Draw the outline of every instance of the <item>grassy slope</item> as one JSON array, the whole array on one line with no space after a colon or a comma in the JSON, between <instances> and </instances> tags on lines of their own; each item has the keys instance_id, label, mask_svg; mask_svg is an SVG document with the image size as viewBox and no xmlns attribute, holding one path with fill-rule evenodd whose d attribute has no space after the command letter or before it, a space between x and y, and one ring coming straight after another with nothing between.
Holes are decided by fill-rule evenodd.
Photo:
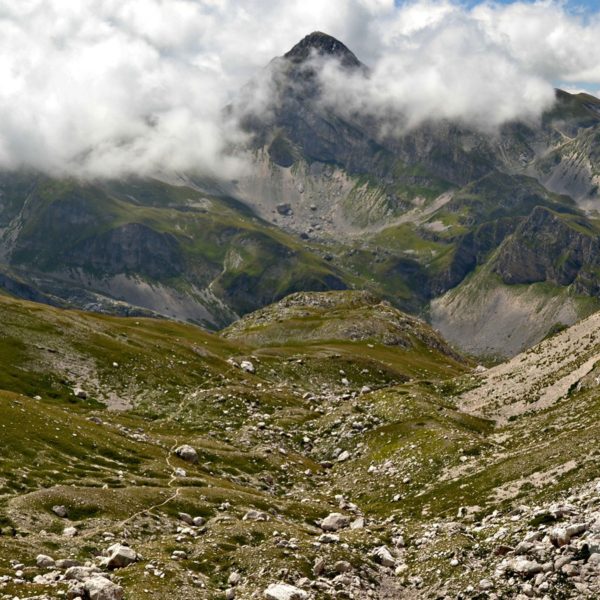
<instances>
[{"instance_id":1,"label":"grassy slope","mask_svg":"<svg viewBox=\"0 0 600 600\"><path fill-rule=\"evenodd\" d=\"M196 589L188 572L197 572L211 591L222 585L231 566L236 563L245 572L253 571L255 545L266 556L282 557L265 542L274 528L288 531L308 545L312 535L311 520L324 514L322 492L318 491L323 471L318 461L321 451L306 454L301 441L304 429L309 434L323 415L318 406L302 396L303 390L323 391L323 385L342 392L339 371L345 369L354 389L365 383L380 387L422 375L436 377L463 371L463 366L421 345L411 351L344 340L324 340L319 344L260 349L249 348L239 341L227 341L190 326L146 319L122 319L60 310L0 296L0 314L4 327L0 342L1 426L5 451L0 459L0 519L8 534L14 527L20 537L0 536L0 556L12 556L29 564L37 552L64 554L60 533L65 523L50 513L53 504L65 504L81 534L70 545L72 555L86 559L103 549L103 532L130 530L137 548L149 559L169 564L167 580L141 581L136 566L127 572L129 598L145 597L140 586L161 594L177 583L184 595ZM174 514L182 510L212 518L202 544L190 547L173 541ZM169 449L184 441L193 444L200 452L200 465L193 467L169 457ZM242 524L239 519L249 507L275 511L277 519L266 524ZM130 400L134 409L124 413L107 412L98 401ZM250 376L226 361L233 356L238 361L251 355L258 372ZM161 508L135 518L124 528L121 521L172 496L177 485L180 494ZM180 564L169 561L170 550L183 546L190 550L190 560ZM185 466L189 476L175 483L168 481L173 466ZM230 501L232 523L217 519L220 503ZM71 389L78 384L90 394L86 400L75 398ZM303 488L314 497L314 502L298 505ZM306 572L311 551L296 566ZM98 425L87 418L98 415L105 424ZM286 455L268 450L274 447L286 448ZM290 433L289 440L277 433L281 429ZM257 428L259 421L267 421L266 429Z\"/></svg>"},{"instance_id":2,"label":"grassy slope","mask_svg":"<svg viewBox=\"0 0 600 600\"><path fill-rule=\"evenodd\" d=\"M402 528L408 543L406 558L412 574L420 574L429 583L458 576L448 571L447 548L471 547L478 542L457 532L434 541L434 553L425 555L413 542L431 520L452 519L460 506L471 506L478 515L552 495L574 483L600 474L588 444L598 435L597 398L586 388L545 411L522 416L499 429L490 421L458 412L455 401L461 391L479 384L462 363L429 344L423 331L409 334L410 346L384 344L384 334L351 340L341 315L346 309L353 332L364 298L343 294L335 309L306 308L307 317L292 314L302 307L272 307L232 328L225 339L186 325L146 319L123 319L63 311L0 296L0 319L5 326L0 341L0 424L4 450L0 459L0 523L6 535L0 536L0 575L7 571L1 559L15 558L30 566L37 552L88 559L106 546L104 531L129 540L146 560L120 573L129 598L168 597L176 586L181 598L218 597L232 568L240 569L247 594L277 578L280 566L308 576L317 553L373 569L366 555L373 546L390 539L390 521ZM348 545L316 549L314 519L337 509L336 492L359 504L371 526L367 529L341 533ZM200 538L175 541L178 511L208 517L207 531ZM60 533L66 523L51 513L53 504L65 504L81 534L66 544ZM199 465L191 466L170 455L170 448L185 442L194 445L200 453ZM127 412L109 412L96 401L107 397L129 399L135 407ZM267 523L241 522L242 515L251 507L271 512ZM273 542L275 530L298 540L298 551L291 552ZM327 470L320 464L331 459L336 448L349 450L352 458ZM141 576L148 560L166 571L165 579ZM226 360L252 359L257 373L248 375ZM527 485L528 476L537 471L551 474L540 487ZM70 388L77 383L90 391L88 400L75 399ZM282 345L280 328L293 323L294 337ZM171 480L172 467L185 467L189 477ZM173 549L186 549L188 560L171 561ZM342 396L370 384L374 392ZM382 306L366 303L376 320ZM331 322L338 324L338 338L331 335ZM103 425L88 420L89 416L101 417ZM343 385L341 370L351 383ZM223 501L232 506L220 511Z\"/></svg>"},{"instance_id":3,"label":"grassy slope","mask_svg":"<svg viewBox=\"0 0 600 600\"><path fill-rule=\"evenodd\" d=\"M175 187L156 181L111 182L103 184L85 184L70 180L58 181L39 179L25 198L22 186L12 185L5 188L10 197L2 216L8 220L22 209L23 225L17 226L11 263L26 275L53 276L79 265L90 275L100 279L122 273L186 293L194 286L201 289L208 286L235 311L246 312L277 299L292 291L303 289L344 288L343 274L324 260L319 253L282 231L256 218L250 210L234 200L208 196L188 187ZM109 234L129 224L140 224L162 237L164 244L174 245L175 264L161 264L160 249L142 249L139 257L135 245L116 248L113 241L106 252L101 249ZM99 266L99 252L114 257L115 263ZM221 323L222 315L217 314L213 323ZM92 246L93 255L86 256Z\"/></svg>"}]
</instances>

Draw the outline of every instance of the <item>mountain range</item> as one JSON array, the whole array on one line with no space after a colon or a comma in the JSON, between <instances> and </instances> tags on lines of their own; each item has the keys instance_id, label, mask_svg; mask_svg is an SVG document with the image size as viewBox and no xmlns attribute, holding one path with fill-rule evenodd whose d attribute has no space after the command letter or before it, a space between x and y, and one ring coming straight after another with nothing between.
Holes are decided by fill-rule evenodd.
<instances>
[{"instance_id":1,"label":"mountain range","mask_svg":"<svg viewBox=\"0 0 600 600\"><path fill-rule=\"evenodd\" d=\"M555 105L536 122L510 122L493 131L484 132L464 122L432 119L419 125L389 130L373 115L352 113L323 100L324 68L333 61L345 73L368 84L370 71L342 42L316 31L264 68L224 111L247 132L244 149L251 166L235 181L208 180L186 174L162 176L156 179L80 180L24 171L0 174L0 285L14 295L55 305L125 315L164 316L220 329L248 313L297 291L367 289L401 309L426 318L456 347L481 356L511 356L539 341L549 333L599 309L598 188L600 181L600 99L557 90ZM254 112L250 109L266 80L269 86L269 110Z\"/></svg>"},{"instance_id":2,"label":"mountain range","mask_svg":"<svg viewBox=\"0 0 600 600\"><path fill-rule=\"evenodd\" d=\"M0 172L0 600L145 600L177 597L182 600L527 600L600 598L600 465L598 460L600 361L600 99L556 90L554 102L539 118L508 122L494 128L433 115L417 124L395 108L382 113L348 95L370 89L375 72L338 39L316 31L264 67L222 109L223 121L236 132L228 152L241 164L233 179L159 171L155 177L79 179L20 169Z\"/></svg>"}]
</instances>

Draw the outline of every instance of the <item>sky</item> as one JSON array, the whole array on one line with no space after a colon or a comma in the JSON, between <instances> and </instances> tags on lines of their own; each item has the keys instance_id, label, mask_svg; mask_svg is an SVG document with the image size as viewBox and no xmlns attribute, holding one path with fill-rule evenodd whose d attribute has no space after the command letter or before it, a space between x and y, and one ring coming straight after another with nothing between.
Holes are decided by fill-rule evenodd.
<instances>
[{"instance_id":1,"label":"sky","mask_svg":"<svg viewBox=\"0 0 600 600\"><path fill-rule=\"evenodd\" d=\"M574 11L588 13L599 9L599 0L565 0L563 3L569 10ZM470 7L475 5L484 3L484 0L465 0L463 4ZM520 1L518 0L497 0L497 4L504 5L510 4ZM396 5L400 6L405 2L402 0L396 0ZM530 3L534 3L536 0L530 0Z\"/></svg>"},{"instance_id":2,"label":"sky","mask_svg":"<svg viewBox=\"0 0 600 600\"><path fill-rule=\"evenodd\" d=\"M341 39L373 70L369 82L342 77L335 64L323 66L324 100L343 109L360 110L382 116L402 112L410 126L427 119L459 118L485 129L515 118L536 119L553 101L553 87L600 94L600 3L596 0L549 0L502 2L465 2L447 0L278 0L88 0L0 0L0 169L29 167L56 175L99 177L188 171L231 178L245 165L226 150L244 140L241 131L223 120L223 109L249 79L265 74L265 66L312 30L322 30ZM254 109L268 111L273 100L266 85Z\"/></svg>"}]
</instances>

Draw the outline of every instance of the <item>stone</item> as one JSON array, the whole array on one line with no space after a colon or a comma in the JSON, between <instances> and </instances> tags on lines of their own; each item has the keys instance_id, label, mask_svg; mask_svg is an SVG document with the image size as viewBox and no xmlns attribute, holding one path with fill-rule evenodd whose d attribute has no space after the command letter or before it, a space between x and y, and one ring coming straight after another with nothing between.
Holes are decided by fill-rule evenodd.
<instances>
[{"instance_id":1,"label":"stone","mask_svg":"<svg viewBox=\"0 0 600 600\"><path fill-rule=\"evenodd\" d=\"M251 509L245 514L243 518L244 521L269 521L269 515L263 512Z\"/></svg>"},{"instance_id":2,"label":"stone","mask_svg":"<svg viewBox=\"0 0 600 600\"><path fill-rule=\"evenodd\" d=\"M62 579L62 574L58 570L54 570L46 573L42 575L36 575L33 579L33 583L41 585L52 585L53 583Z\"/></svg>"},{"instance_id":3,"label":"stone","mask_svg":"<svg viewBox=\"0 0 600 600\"><path fill-rule=\"evenodd\" d=\"M562 569L562 567L568 564L572 561L572 557L567 555L566 556L562 556L555 560L554 563L554 570L558 571Z\"/></svg>"},{"instance_id":4,"label":"stone","mask_svg":"<svg viewBox=\"0 0 600 600\"><path fill-rule=\"evenodd\" d=\"M277 204L276 209L278 213L279 214L283 216L289 216L293 215L293 210L290 204L288 203L279 203L281 204Z\"/></svg>"},{"instance_id":5,"label":"stone","mask_svg":"<svg viewBox=\"0 0 600 600\"><path fill-rule=\"evenodd\" d=\"M84 588L90 600L122 600L124 597L124 593L123 588L102 576L95 576L84 582Z\"/></svg>"},{"instance_id":6,"label":"stone","mask_svg":"<svg viewBox=\"0 0 600 600\"><path fill-rule=\"evenodd\" d=\"M56 505L52 507L52 512L57 516L60 518L67 518L68 516L68 512L67 508L63 505Z\"/></svg>"},{"instance_id":7,"label":"stone","mask_svg":"<svg viewBox=\"0 0 600 600\"><path fill-rule=\"evenodd\" d=\"M56 560L56 567L60 568L61 569L68 569L72 567L81 566L81 562L75 559L67 558L65 559L60 559Z\"/></svg>"},{"instance_id":8,"label":"stone","mask_svg":"<svg viewBox=\"0 0 600 600\"><path fill-rule=\"evenodd\" d=\"M77 536L78 532L76 528L71 526L70 527L66 527L63 531L63 536L68 537L73 537Z\"/></svg>"},{"instance_id":9,"label":"stone","mask_svg":"<svg viewBox=\"0 0 600 600\"><path fill-rule=\"evenodd\" d=\"M396 563L395 559L389 550L386 546L381 546L372 551L372 556L374 560L383 566L388 567L394 567Z\"/></svg>"},{"instance_id":10,"label":"stone","mask_svg":"<svg viewBox=\"0 0 600 600\"><path fill-rule=\"evenodd\" d=\"M199 459L197 451L193 447L189 445L185 444L180 446L175 450L175 454L180 458L185 461L193 464L197 463Z\"/></svg>"},{"instance_id":11,"label":"stone","mask_svg":"<svg viewBox=\"0 0 600 600\"><path fill-rule=\"evenodd\" d=\"M556 527L551 530L550 535L550 540L553 545L557 547L561 547L568 544L570 540L570 536L568 534L566 529L562 527Z\"/></svg>"},{"instance_id":12,"label":"stone","mask_svg":"<svg viewBox=\"0 0 600 600\"><path fill-rule=\"evenodd\" d=\"M576 523L571 525L566 528L566 532L570 539L580 535L586 531L587 527L585 523Z\"/></svg>"},{"instance_id":13,"label":"stone","mask_svg":"<svg viewBox=\"0 0 600 600\"><path fill-rule=\"evenodd\" d=\"M596 565L600 565L600 553L595 552L591 554L588 560L588 564Z\"/></svg>"},{"instance_id":14,"label":"stone","mask_svg":"<svg viewBox=\"0 0 600 600\"><path fill-rule=\"evenodd\" d=\"M342 451L337 458L337 462L344 462L348 460L351 456L349 452L347 451Z\"/></svg>"},{"instance_id":15,"label":"stone","mask_svg":"<svg viewBox=\"0 0 600 600\"><path fill-rule=\"evenodd\" d=\"M345 561L341 560L343 561L337 561L334 565L334 571L339 574L341 574L346 573L352 571L352 564L347 561Z\"/></svg>"},{"instance_id":16,"label":"stone","mask_svg":"<svg viewBox=\"0 0 600 600\"><path fill-rule=\"evenodd\" d=\"M240 362L240 368L246 372L251 373L251 374L255 373L255 369L254 365L251 361L245 360Z\"/></svg>"},{"instance_id":17,"label":"stone","mask_svg":"<svg viewBox=\"0 0 600 600\"><path fill-rule=\"evenodd\" d=\"M308 594L299 588L288 584L272 584L267 587L264 593L265 600L308 600Z\"/></svg>"},{"instance_id":18,"label":"stone","mask_svg":"<svg viewBox=\"0 0 600 600\"><path fill-rule=\"evenodd\" d=\"M179 519L185 523L189 525L194 525L194 523L193 519L190 514L181 512L178 515Z\"/></svg>"},{"instance_id":19,"label":"stone","mask_svg":"<svg viewBox=\"0 0 600 600\"><path fill-rule=\"evenodd\" d=\"M101 572L98 567L75 566L67 569L65 573L65 580L74 580L82 582L88 579Z\"/></svg>"},{"instance_id":20,"label":"stone","mask_svg":"<svg viewBox=\"0 0 600 600\"><path fill-rule=\"evenodd\" d=\"M109 569L114 569L123 568L137 561L138 557L137 553L130 547L117 543L109 547L106 552L107 557L104 562L104 565Z\"/></svg>"},{"instance_id":21,"label":"stone","mask_svg":"<svg viewBox=\"0 0 600 600\"><path fill-rule=\"evenodd\" d=\"M315 560L315 562L313 566L312 572L315 577L318 577L324 574L325 570L325 561L323 558L319 557Z\"/></svg>"},{"instance_id":22,"label":"stone","mask_svg":"<svg viewBox=\"0 0 600 600\"><path fill-rule=\"evenodd\" d=\"M347 527L350 525L350 519L346 516L339 513L330 513L326 518L322 520L320 526L323 531L330 531L334 532Z\"/></svg>"},{"instance_id":23,"label":"stone","mask_svg":"<svg viewBox=\"0 0 600 600\"><path fill-rule=\"evenodd\" d=\"M488 579L481 579L479 583L479 589L483 591L491 590L494 586L492 581Z\"/></svg>"},{"instance_id":24,"label":"stone","mask_svg":"<svg viewBox=\"0 0 600 600\"><path fill-rule=\"evenodd\" d=\"M529 542L524 541L522 542L521 542L515 547L514 552L517 555L524 555L529 553L532 549L534 545L533 544Z\"/></svg>"},{"instance_id":25,"label":"stone","mask_svg":"<svg viewBox=\"0 0 600 600\"><path fill-rule=\"evenodd\" d=\"M192 521L194 526L199 527L203 526L206 522L206 520L205 518L200 516L195 516Z\"/></svg>"},{"instance_id":26,"label":"stone","mask_svg":"<svg viewBox=\"0 0 600 600\"><path fill-rule=\"evenodd\" d=\"M524 558L518 557L507 562L507 571L513 573L523 576L528 577L535 575L543 570L542 566L537 562L528 560Z\"/></svg>"},{"instance_id":27,"label":"stone","mask_svg":"<svg viewBox=\"0 0 600 600\"><path fill-rule=\"evenodd\" d=\"M69 582L69 587L66 593L67 600L71 600L80 599L85 597L87 593L84 586L81 582Z\"/></svg>"},{"instance_id":28,"label":"stone","mask_svg":"<svg viewBox=\"0 0 600 600\"><path fill-rule=\"evenodd\" d=\"M54 567L55 565L55 560L49 556L41 554L36 557L36 563L37 567L41 568L45 568Z\"/></svg>"}]
</instances>

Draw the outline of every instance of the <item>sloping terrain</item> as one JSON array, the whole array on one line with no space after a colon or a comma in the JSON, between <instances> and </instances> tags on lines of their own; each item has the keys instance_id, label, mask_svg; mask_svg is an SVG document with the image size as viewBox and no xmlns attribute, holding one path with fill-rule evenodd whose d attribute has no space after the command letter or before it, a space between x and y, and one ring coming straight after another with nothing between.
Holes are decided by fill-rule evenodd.
<instances>
[{"instance_id":1,"label":"sloping terrain","mask_svg":"<svg viewBox=\"0 0 600 600\"><path fill-rule=\"evenodd\" d=\"M75 312L0 296L0 395L3 450L0 463L0 592L10 598L56 598L66 591L89 598L94 585L112 585L111 592L133 598L191 598L250 598L285 589L312 600L350 594L355 598L513 597L520 593L569 598L594 597L596 588L593 484L600 475L594 443L597 437L596 315L505 364L486 371L471 366L423 323L362 292L334 292L326 294L295 294L242 320L218 336L192 326L140 317L120 318ZM572 541L553 545L552 530L564 524Z\"/></svg>"},{"instance_id":2,"label":"sloping terrain","mask_svg":"<svg viewBox=\"0 0 600 600\"><path fill-rule=\"evenodd\" d=\"M342 289L346 287L339 272L316 253L288 235L258 220L249 209L232 199L212 197L189 187L176 187L157 181L86 183L71 181L53 181L43 177L5 174L2 179L2 200L0 214L3 270L7 289L34 300L48 299L86 309L121 313L158 314L217 327L231 322L237 315L271 302L296 289Z\"/></svg>"},{"instance_id":3,"label":"sloping terrain","mask_svg":"<svg viewBox=\"0 0 600 600\"><path fill-rule=\"evenodd\" d=\"M431 307L431 321L451 341L472 353L508 357L531 346L558 327L569 325L599 309L596 285L598 229L597 221L585 219L574 213L562 213L538 206L526 219L522 220L512 235L508 236L490 256L488 260L461 284L433 301Z\"/></svg>"},{"instance_id":4,"label":"sloping terrain","mask_svg":"<svg viewBox=\"0 0 600 600\"><path fill-rule=\"evenodd\" d=\"M553 406L576 392L593 387L598 384L596 377L597 363L600 359L600 313L594 314L562 332L558 332L537 345L507 362L492 368L481 375L482 383L473 390L461 395L460 407L470 412L478 412L487 416L505 420L529 411L535 411Z\"/></svg>"}]
</instances>

